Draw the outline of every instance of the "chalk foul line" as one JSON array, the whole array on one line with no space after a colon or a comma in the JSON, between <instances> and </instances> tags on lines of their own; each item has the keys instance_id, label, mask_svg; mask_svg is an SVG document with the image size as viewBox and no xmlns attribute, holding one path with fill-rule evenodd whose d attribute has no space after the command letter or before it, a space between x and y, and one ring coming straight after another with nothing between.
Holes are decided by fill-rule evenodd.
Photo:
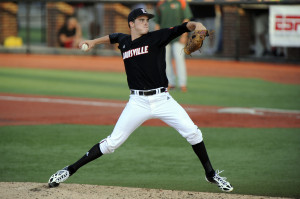
<instances>
[{"instance_id":1,"label":"chalk foul line","mask_svg":"<svg viewBox=\"0 0 300 199\"><path fill-rule=\"evenodd\" d=\"M0 100L9 101L14 101L31 102L35 102L52 103L67 104L80 105L104 107L125 107L126 103L120 103L108 102L90 101L81 100L63 99L46 98L34 97L25 97L7 96L0 96Z\"/></svg>"},{"instance_id":2,"label":"chalk foul line","mask_svg":"<svg viewBox=\"0 0 300 199\"><path fill-rule=\"evenodd\" d=\"M0 96L0 100L5 101L11 101L30 102L53 103L62 104L83 105L87 106L106 107L124 108L126 104L127 103L119 102L110 102L90 101L86 100L66 99L47 98L43 97L31 97L9 96ZM261 108L252 108L230 107L224 107L226 108L221 108L209 111L208 112L213 112L221 114L223 113L240 114L260 115L264 115L265 113L284 114L296 114L296 115L300 114L300 110L287 110L283 109ZM186 107L185 109L189 112L199 112L203 111L203 108L196 108ZM207 112L207 108L206 111Z\"/></svg>"}]
</instances>

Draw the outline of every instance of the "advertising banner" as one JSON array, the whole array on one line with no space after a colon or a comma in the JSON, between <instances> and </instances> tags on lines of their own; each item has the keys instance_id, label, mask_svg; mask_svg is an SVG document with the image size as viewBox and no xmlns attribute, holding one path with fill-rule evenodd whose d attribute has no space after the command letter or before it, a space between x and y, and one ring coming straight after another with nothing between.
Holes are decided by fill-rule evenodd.
<instances>
[{"instance_id":1,"label":"advertising banner","mask_svg":"<svg viewBox=\"0 0 300 199\"><path fill-rule=\"evenodd\" d=\"M270 6L269 21L269 34L270 42L271 46L294 47L300 47L300 5L281 6L273 5L275 6Z\"/></svg>"}]
</instances>

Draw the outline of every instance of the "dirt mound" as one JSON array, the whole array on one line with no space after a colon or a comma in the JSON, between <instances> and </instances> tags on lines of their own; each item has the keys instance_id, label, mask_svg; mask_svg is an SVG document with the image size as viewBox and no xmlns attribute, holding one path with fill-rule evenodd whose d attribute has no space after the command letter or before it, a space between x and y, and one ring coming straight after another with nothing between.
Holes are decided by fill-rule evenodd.
<instances>
[{"instance_id":1,"label":"dirt mound","mask_svg":"<svg viewBox=\"0 0 300 199\"><path fill-rule=\"evenodd\" d=\"M134 188L121 187L103 186L93 185L71 184L63 184L56 188L49 188L46 183L12 182L0 182L0 198L11 199L29 199L36 198L51 199L55 198L68 199L80 198L97 199L166 199L192 199L196 198L201 199L262 199L266 198L273 199L279 199L274 197L267 197L257 196L243 195L220 193L212 193L194 192L184 191L166 190L156 189Z\"/></svg>"}]
</instances>

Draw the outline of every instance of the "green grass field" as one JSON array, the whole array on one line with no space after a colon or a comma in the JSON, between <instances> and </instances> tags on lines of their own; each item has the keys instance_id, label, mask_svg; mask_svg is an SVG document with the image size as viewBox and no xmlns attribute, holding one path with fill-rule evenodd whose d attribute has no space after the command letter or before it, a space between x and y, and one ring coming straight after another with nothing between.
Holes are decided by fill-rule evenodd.
<instances>
[{"instance_id":1,"label":"green grass field","mask_svg":"<svg viewBox=\"0 0 300 199\"><path fill-rule=\"evenodd\" d=\"M140 127L128 140L128 141L113 154L104 156L80 169L76 174L69 179L66 183L79 183L167 189L213 192L219 192L218 188L205 182L203 170L199 161L189 145L175 130L167 127ZM224 174L235 187L234 193L243 194L253 194L258 195L299 197L300 174L299 169L299 144L300 138L299 129L260 129L238 128L202 128L210 157L215 168L225 169ZM2 164L0 166L0 181L22 181L46 182L52 173L77 160L97 142L106 137L113 127L109 126L61 125L42 125L38 126L11 126L1 127L0 151Z\"/></svg>"},{"instance_id":2,"label":"green grass field","mask_svg":"<svg viewBox=\"0 0 300 199\"><path fill-rule=\"evenodd\" d=\"M215 168L225 170L224 174L235 187L234 193L273 196L300 197L300 172L299 168L300 160L300 130L296 128L200 128L203 134L210 158ZM189 145L175 130L168 127L148 127L142 126L136 130L126 143L113 154L104 156L80 169L67 183L78 183L183 190L214 192L220 192L218 188L207 183L204 179L204 174L200 162ZM0 126L0 152L1 156L0 173L0 181L46 182L52 173L77 160L97 142L109 135L114 126L64 125L36 125L34 126ZM119 73L109 73L55 70L44 70L0 67L0 92L7 93L32 94L127 100L129 94L126 82L126 75ZM240 107L260 107L299 110L300 87L296 85L273 83L257 79L227 78L197 77L188 77L189 92L185 94L175 90L171 93L181 104L197 104Z\"/></svg>"},{"instance_id":3,"label":"green grass field","mask_svg":"<svg viewBox=\"0 0 300 199\"><path fill-rule=\"evenodd\" d=\"M2 67L0 70L0 92L13 93L49 95L95 98L109 99L128 100L129 92L126 80L126 75L122 73L113 73L91 72L77 71L55 70L24 69L22 68L8 68ZM184 94L175 91L171 94L179 103L186 104L196 104L241 107L257 107L287 109L300 109L300 105L299 101L300 95L300 86L276 83L269 82L257 79L253 79L209 77L188 77L188 84L189 92Z\"/></svg>"}]
</instances>

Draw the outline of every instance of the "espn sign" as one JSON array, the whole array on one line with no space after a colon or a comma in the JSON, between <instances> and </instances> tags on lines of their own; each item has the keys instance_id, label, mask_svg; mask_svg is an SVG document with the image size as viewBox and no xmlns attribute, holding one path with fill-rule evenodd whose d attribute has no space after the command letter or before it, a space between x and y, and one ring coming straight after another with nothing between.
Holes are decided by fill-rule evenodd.
<instances>
[{"instance_id":1,"label":"espn sign","mask_svg":"<svg viewBox=\"0 0 300 199\"><path fill-rule=\"evenodd\" d=\"M269 25L270 43L272 46L293 47L300 47L300 6L296 5L292 5L294 6L270 6Z\"/></svg>"},{"instance_id":2,"label":"espn sign","mask_svg":"<svg viewBox=\"0 0 300 199\"><path fill-rule=\"evenodd\" d=\"M275 30L278 31L296 31L300 30L300 13L299 13L298 17L296 14L295 16L291 15L285 15L287 16L281 15L276 15L275 18ZM300 12L300 10L298 11Z\"/></svg>"}]
</instances>

